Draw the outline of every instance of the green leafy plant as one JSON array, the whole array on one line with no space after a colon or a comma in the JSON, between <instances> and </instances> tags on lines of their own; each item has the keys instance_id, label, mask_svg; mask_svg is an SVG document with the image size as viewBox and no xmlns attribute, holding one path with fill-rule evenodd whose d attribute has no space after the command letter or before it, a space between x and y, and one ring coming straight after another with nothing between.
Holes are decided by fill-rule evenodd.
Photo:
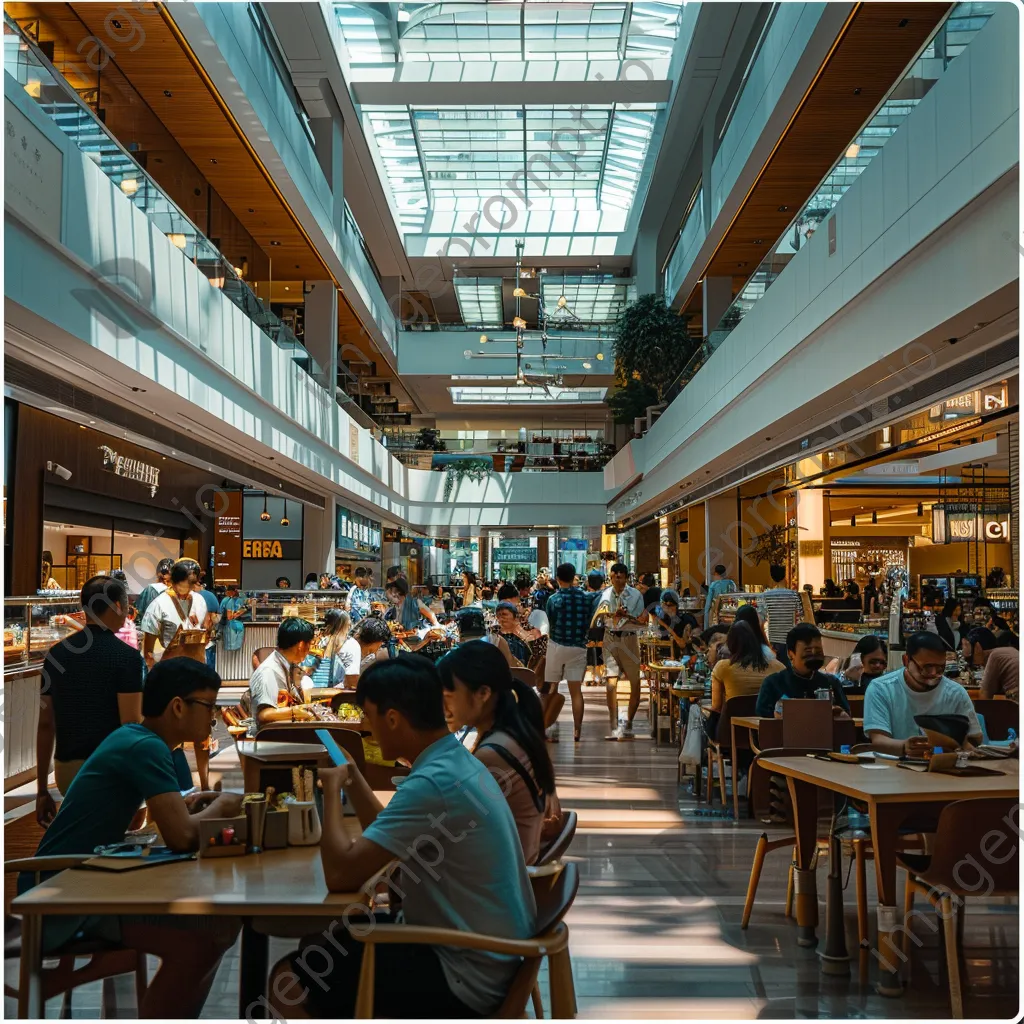
<instances>
[{"instance_id":1,"label":"green leafy plant","mask_svg":"<svg viewBox=\"0 0 1024 1024\"><path fill-rule=\"evenodd\" d=\"M466 458L448 464L444 469L445 477L443 488L443 499L446 503L451 499L457 483L467 478L474 482L481 482L486 479L493 470L493 461L489 458Z\"/></svg>"},{"instance_id":2,"label":"green leafy plant","mask_svg":"<svg viewBox=\"0 0 1024 1024\"><path fill-rule=\"evenodd\" d=\"M428 451L443 452L447 451L447 447L446 443L440 436L439 429L424 427L418 431L414 444L418 450Z\"/></svg>"},{"instance_id":3,"label":"green leafy plant","mask_svg":"<svg viewBox=\"0 0 1024 1024\"><path fill-rule=\"evenodd\" d=\"M658 393L652 386L636 379L632 378L625 382L624 386L607 397L607 404L613 415L614 423L632 425L637 417L645 416L647 408L658 403Z\"/></svg>"},{"instance_id":4,"label":"green leafy plant","mask_svg":"<svg viewBox=\"0 0 1024 1024\"><path fill-rule=\"evenodd\" d=\"M664 301L654 294L642 295L621 313L615 325L614 348L617 375L621 386L626 387L631 380L637 380L653 389L659 402L681 372L699 344L699 339L691 338L687 331L688 318L680 316L666 305Z\"/></svg>"}]
</instances>

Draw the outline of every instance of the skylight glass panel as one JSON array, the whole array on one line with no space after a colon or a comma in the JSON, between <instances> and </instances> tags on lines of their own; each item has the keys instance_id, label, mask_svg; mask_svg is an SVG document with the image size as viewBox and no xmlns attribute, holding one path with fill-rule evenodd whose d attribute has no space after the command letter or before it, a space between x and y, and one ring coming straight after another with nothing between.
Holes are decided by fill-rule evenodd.
<instances>
[{"instance_id":1,"label":"skylight glass panel","mask_svg":"<svg viewBox=\"0 0 1024 1024\"><path fill-rule=\"evenodd\" d=\"M547 388L532 386L491 387L489 386L471 387L449 387L453 403L471 405L498 404L520 405L531 404L597 404L603 402L608 388L589 388L583 389L554 387Z\"/></svg>"},{"instance_id":2,"label":"skylight glass panel","mask_svg":"<svg viewBox=\"0 0 1024 1024\"><path fill-rule=\"evenodd\" d=\"M501 287L502 289L502 278L467 278L455 277L454 286L464 324L484 327L501 327L503 322Z\"/></svg>"},{"instance_id":3,"label":"skylight glass panel","mask_svg":"<svg viewBox=\"0 0 1024 1024\"><path fill-rule=\"evenodd\" d=\"M577 319L586 323L600 324L614 322L626 306L636 300L636 288L632 279L614 278L609 275L569 276L560 277L549 273L543 279L541 285L541 296L550 324L556 327L562 322L573 322ZM567 301L561 309L557 303L563 295Z\"/></svg>"}]
</instances>

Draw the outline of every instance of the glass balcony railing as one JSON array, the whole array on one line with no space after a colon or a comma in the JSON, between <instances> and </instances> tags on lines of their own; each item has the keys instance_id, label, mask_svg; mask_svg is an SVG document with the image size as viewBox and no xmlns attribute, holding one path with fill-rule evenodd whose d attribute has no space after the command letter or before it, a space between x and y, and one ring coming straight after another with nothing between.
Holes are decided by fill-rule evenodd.
<instances>
[{"instance_id":1,"label":"glass balcony railing","mask_svg":"<svg viewBox=\"0 0 1024 1024\"><path fill-rule=\"evenodd\" d=\"M235 268L119 142L11 16L4 14L4 68L53 122L118 188L204 275L218 289L322 387L334 385L291 330L255 294Z\"/></svg>"},{"instance_id":2,"label":"glass balcony railing","mask_svg":"<svg viewBox=\"0 0 1024 1024\"><path fill-rule=\"evenodd\" d=\"M844 195L954 60L995 12L994 3L960 3L954 6L906 74L895 84L870 119L860 130L744 286L722 317L697 350L667 396L670 401L693 377L707 359L743 320L830 214Z\"/></svg>"},{"instance_id":3,"label":"glass balcony railing","mask_svg":"<svg viewBox=\"0 0 1024 1024\"><path fill-rule=\"evenodd\" d=\"M692 264L695 253L706 234L703 210L703 187L700 186L693 197L664 272L664 292L667 301L671 302L679 288L685 273Z\"/></svg>"}]
</instances>

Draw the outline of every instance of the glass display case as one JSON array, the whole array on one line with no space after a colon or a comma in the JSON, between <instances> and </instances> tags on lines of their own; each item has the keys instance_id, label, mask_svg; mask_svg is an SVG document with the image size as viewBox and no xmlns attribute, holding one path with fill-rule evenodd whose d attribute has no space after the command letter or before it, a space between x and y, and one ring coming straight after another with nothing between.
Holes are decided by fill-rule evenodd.
<instances>
[{"instance_id":1,"label":"glass display case","mask_svg":"<svg viewBox=\"0 0 1024 1024\"><path fill-rule=\"evenodd\" d=\"M345 609L347 603L348 590L272 590L241 593L250 605L251 613L248 622L279 622L286 617L297 616L316 624L322 623L326 610L333 608ZM384 601L383 591L371 591L372 600Z\"/></svg>"},{"instance_id":2,"label":"glass display case","mask_svg":"<svg viewBox=\"0 0 1024 1024\"><path fill-rule=\"evenodd\" d=\"M48 591L34 596L9 597L4 599L4 674L41 667L45 654L51 646L77 630L84 622L84 613L81 608L79 591Z\"/></svg>"}]
</instances>

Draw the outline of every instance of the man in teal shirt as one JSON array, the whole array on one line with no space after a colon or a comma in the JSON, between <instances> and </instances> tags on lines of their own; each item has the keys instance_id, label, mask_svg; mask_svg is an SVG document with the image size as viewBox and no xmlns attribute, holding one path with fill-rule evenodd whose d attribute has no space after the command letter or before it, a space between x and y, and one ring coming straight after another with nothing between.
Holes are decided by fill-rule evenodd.
<instances>
[{"instance_id":1,"label":"man in teal shirt","mask_svg":"<svg viewBox=\"0 0 1024 1024\"><path fill-rule=\"evenodd\" d=\"M401 860L402 872L388 883L402 899L401 923L457 929L514 939L530 938L536 930L536 907L515 822L499 785L484 766L446 728L440 678L433 664L421 656L404 654L369 667L358 682L357 697L386 762L404 757L413 767L384 808L354 765L318 770L325 794L321 858L328 889L337 892L359 891L394 858ZM374 1017L397 1019L428 1016L444 1019L495 1015L520 964L520 958L467 949L391 943L376 947ZM335 925L303 940L297 951L277 964L269 988L279 1018L286 1021L297 1006L313 1016L352 1018L364 946ZM342 792L352 804L364 829L361 837L353 841L342 824ZM354 915L352 930L371 927L364 917ZM396 919L377 917L376 924Z\"/></svg>"},{"instance_id":2,"label":"man in teal shirt","mask_svg":"<svg viewBox=\"0 0 1024 1024\"><path fill-rule=\"evenodd\" d=\"M242 620L248 612L248 605L246 599L240 596L237 584L228 584L227 589L227 595L221 603L220 609L223 616L224 628L224 645L226 651L236 651L242 648L244 641L245 628Z\"/></svg>"},{"instance_id":3,"label":"man in teal shirt","mask_svg":"<svg viewBox=\"0 0 1024 1024\"><path fill-rule=\"evenodd\" d=\"M713 578L708 590L705 603L703 628L705 629L714 624L711 620L711 616L715 598L736 591L736 585L734 581L726 576L727 570L726 566L718 563L713 570Z\"/></svg>"}]
</instances>

